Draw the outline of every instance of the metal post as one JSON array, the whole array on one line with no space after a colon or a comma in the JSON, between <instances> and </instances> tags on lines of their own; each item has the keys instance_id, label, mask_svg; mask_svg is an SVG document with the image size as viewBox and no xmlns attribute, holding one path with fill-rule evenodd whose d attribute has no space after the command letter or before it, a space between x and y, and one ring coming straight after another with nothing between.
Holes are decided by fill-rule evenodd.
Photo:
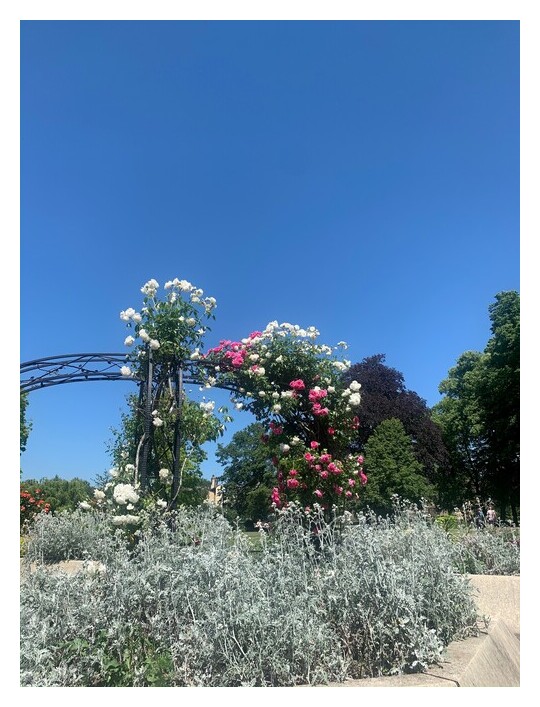
<instances>
[{"instance_id":1,"label":"metal post","mask_svg":"<svg viewBox=\"0 0 540 707\"><path fill-rule=\"evenodd\" d=\"M181 431L181 420L183 396L183 373L181 367L177 364L174 372L176 379L175 401L176 405L176 416L174 428L173 455L173 482L172 489L171 508L176 508L177 500L181 485L180 472Z\"/></svg>"},{"instance_id":2,"label":"metal post","mask_svg":"<svg viewBox=\"0 0 540 707\"><path fill-rule=\"evenodd\" d=\"M148 354L148 359L146 385L146 393L144 415L144 428L143 443L141 452L140 467L140 472L139 476L142 491L146 489L148 482L147 474L148 468L148 460L151 446L152 428L152 410L153 402L152 398L153 382L153 372L152 351L148 346L147 350Z\"/></svg>"}]
</instances>

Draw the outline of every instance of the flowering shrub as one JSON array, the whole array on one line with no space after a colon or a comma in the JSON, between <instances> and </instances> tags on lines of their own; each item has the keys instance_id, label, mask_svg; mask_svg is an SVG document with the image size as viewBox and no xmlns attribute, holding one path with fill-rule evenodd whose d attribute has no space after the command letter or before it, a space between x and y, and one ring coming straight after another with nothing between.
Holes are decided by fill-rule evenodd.
<instances>
[{"instance_id":1,"label":"flowering shrub","mask_svg":"<svg viewBox=\"0 0 540 707\"><path fill-rule=\"evenodd\" d=\"M122 367L122 375L144 377L150 355L154 366L154 380L158 381L155 393L156 408L152 410L153 476L159 485L158 470L172 467L173 430L180 419L184 431L191 412L194 423L183 436L184 452L190 440L197 451L204 441L217 438L230 418L226 409L219 408L224 420L216 418L214 402L203 400L197 409L199 416L194 415L194 406L179 406L173 395L174 381L170 378L185 360L196 362L204 387L223 386L235 390L232 400L238 409L246 408L268 427L264 439L276 471L276 483L270 500L278 509L298 500L305 508L318 501L327 513L335 506L353 505L359 501L362 487L368 481L363 469L363 457L350 454L350 448L359 424L360 384L356 381L344 384L342 374L351 364L334 353L347 345L342 341L334 348L316 343L319 333L313 325L305 329L295 325L274 321L240 341L225 340L205 354L201 352L204 334L209 330L203 320L212 317L217 301L187 281L176 278L165 284L167 298L161 302L158 296L159 283L152 278L141 289L144 295L144 304L139 313L132 308L121 311L120 316L131 332L123 343L134 351L130 354L130 365ZM139 451L143 434L140 428L132 438L128 456L135 469L134 481L138 481ZM176 499L164 498L170 508Z\"/></svg>"},{"instance_id":2,"label":"flowering shrub","mask_svg":"<svg viewBox=\"0 0 540 707\"><path fill-rule=\"evenodd\" d=\"M155 365L169 366L172 361L179 362L189 358L200 349L204 335L208 329L203 320L214 319L213 311L217 305L214 297L203 297L203 290L186 281L176 278L165 283L164 289L168 291L167 299L162 301L156 296L160 285L152 278L140 290L144 294L143 305L139 313L130 307L120 313L120 317L133 333L127 336L124 343L127 347L135 346L135 353L132 357L132 367L127 366L121 373L127 376L132 374L133 370L142 371L141 363L151 350Z\"/></svg>"},{"instance_id":3,"label":"flowering shrub","mask_svg":"<svg viewBox=\"0 0 540 707\"><path fill-rule=\"evenodd\" d=\"M123 482L133 484L143 503L153 503L164 509L193 500L184 489L186 480L190 481L188 488L194 489L200 476L199 464L206 457L201 447L207 441L216 440L223 431L225 422L231 420L225 407L214 411L215 402L204 400L198 404L185 399L177 378L178 372L186 360L196 360L202 345L202 339L208 328L205 321L214 317L216 298L203 296L203 291L186 280L175 279L165 283L166 298L162 300L158 297L159 283L152 278L140 288L144 296L143 305L139 312L130 307L119 313L130 332L123 343L130 349L128 365L121 367L122 376L143 380L147 374L149 357L152 361L153 390L150 431L145 428L143 410L139 408L140 402L134 395L129 400L129 413L123 417L123 430L115 432L115 440L111 450L115 467L121 472ZM118 527L127 527L136 524L136 516L124 512L116 515L114 522ZM140 455L145 444L147 448L146 475L141 489ZM127 508L128 504L135 506L136 502L118 503L118 493L112 502Z\"/></svg>"},{"instance_id":4,"label":"flowering shrub","mask_svg":"<svg viewBox=\"0 0 540 707\"><path fill-rule=\"evenodd\" d=\"M263 331L256 331L240 341L224 340L199 358L212 365L212 375L207 378L207 384L234 384L238 391L233 398L236 407L248 410L268 427L263 439L276 470L277 481L271 500L278 509L298 500L305 508L318 501L326 512L335 506L352 505L359 500L362 487L368 480L363 470L363 457L349 454L350 447L359 424L360 385L356 380L345 386L341 373L350 366L350 362L337 357L334 351L347 345L342 342L333 348L316 343L319 333L313 326L306 329L286 323L270 322Z\"/></svg>"},{"instance_id":5,"label":"flowering shrub","mask_svg":"<svg viewBox=\"0 0 540 707\"><path fill-rule=\"evenodd\" d=\"M36 686L169 685L180 686L285 686L422 670L439 659L448 641L474 633L476 614L468 581L452 567L452 545L446 534L414 509L387 521L361 514L354 524L350 513L326 521L317 505L308 513L320 530L321 542L315 547L302 508L292 503L277 514L271 530L260 530L259 552L253 552L249 540L214 511L180 508L167 524L155 515L148 526L142 524L140 542L130 550L120 534L111 539L109 524L101 513L76 513L40 518L30 535L28 561L45 556L66 537L71 547L87 545L87 556L102 563L71 576L42 569L23 573L21 588L21 685Z\"/></svg>"},{"instance_id":6,"label":"flowering shrub","mask_svg":"<svg viewBox=\"0 0 540 707\"><path fill-rule=\"evenodd\" d=\"M33 492L27 490L21 486L20 493L20 524L21 528L27 525L29 521L33 520L37 513L49 513L51 508L50 503L47 502L43 496L42 490L39 488L34 489Z\"/></svg>"}]
</instances>

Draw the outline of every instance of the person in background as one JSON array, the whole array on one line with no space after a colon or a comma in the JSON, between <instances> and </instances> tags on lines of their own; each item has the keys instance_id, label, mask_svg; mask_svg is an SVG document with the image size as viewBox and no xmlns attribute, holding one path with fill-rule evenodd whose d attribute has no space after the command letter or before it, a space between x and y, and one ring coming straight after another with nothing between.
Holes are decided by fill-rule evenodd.
<instances>
[{"instance_id":1,"label":"person in background","mask_svg":"<svg viewBox=\"0 0 540 707\"><path fill-rule=\"evenodd\" d=\"M497 516L494 508L492 504L490 504L487 511L486 515L487 523L490 525L494 525L496 521Z\"/></svg>"},{"instance_id":2,"label":"person in background","mask_svg":"<svg viewBox=\"0 0 540 707\"><path fill-rule=\"evenodd\" d=\"M485 517L481 507L477 506L474 521L475 519L475 524L477 528L481 528L485 527Z\"/></svg>"}]
</instances>

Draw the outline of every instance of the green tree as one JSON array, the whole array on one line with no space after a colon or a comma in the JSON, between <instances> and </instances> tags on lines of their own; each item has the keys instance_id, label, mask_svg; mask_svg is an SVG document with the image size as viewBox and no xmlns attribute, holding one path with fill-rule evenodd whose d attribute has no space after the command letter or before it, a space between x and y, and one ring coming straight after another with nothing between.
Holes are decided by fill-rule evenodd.
<instances>
[{"instance_id":1,"label":"green tree","mask_svg":"<svg viewBox=\"0 0 540 707\"><path fill-rule=\"evenodd\" d=\"M453 481L445 490L448 501L458 505L465 497L478 496L484 499L490 496L496 501L501 518L505 519L509 507L516 525L519 517L519 447L520 421L519 414L520 362L520 315L519 294L514 291L498 293L489 308L492 335L482 353L471 351L463 353L438 389L445 396L433 409L433 418L440 426L451 457Z\"/></svg>"},{"instance_id":2,"label":"green tree","mask_svg":"<svg viewBox=\"0 0 540 707\"><path fill-rule=\"evenodd\" d=\"M488 466L486 478L486 486L491 496L498 502L502 519L506 517L507 507L510 506L514 522L518 523L520 450L520 304L519 295L516 291L499 292L489 308L492 335L485 348L484 373L479 384L479 402L481 407L488 451Z\"/></svg>"},{"instance_id":3,"label":"green tree","mask_svg":"<svg viewBox=\"0 0 540 707\"><path fill-rule=\"evenodd\" d=\"M384 354L377 354L365 358L350 367L343 375L346 384L355 379L361 384L361 402L359 410L360 423L356 431L355 448L358 452L364 452L366 442L376 428L383 420L395 418L401 420L408 435L412 438L415 457L422 465L425 474L432 483L437 483L440 477L448 467L448 453L442 438L440 428L432 421L430 410L425 401L416 393L406 388L403 373L386 365Z\"/></svg>"},{"instance_id":4,"label":"green tree","mask_svg":"<svg viewBox=\"0 0 540 707\"><path fill-rule=\"evenodd\" d=\"M450 369L448 376L439 386L439 392L445 397L432 408L433 420L440 426L450 459L450 472L443 481L440 490L440 504L449 509L477 496L482 498L486 496L486 476L488 464L487 443L484 425L483 412L479 399L479 387L485 372L485 355L479 352L469 351L462 354L454 367Z\"/></svg>"},{"instance_id":5,"label":"green tree","mask_svg":"<svg viewBox=\"0 0 540 707\"><path fill-rule=\"evenodd\" d=\"M21 393L20 396L20 451L21 453L25 451L29 434L31 429L31 423L28 422L26 417L28 404L28 393Z\"/></svg>"},{"instance_id":6,"label":"green tree","mask_svg":"<svg viewBox=\"0 0 540 707\"><path fill-rule=\"evenodd\" d=\"M396 418L382 421L367 441L365 447L365 465L369 481L365 488L364 502L377 512L383 514L391 512L392 506L392 496L396 494L413 502L419 502L421 498L430 499L434 497L434 489L423 474L422 466L417 460L413 452L411 439L406 433L402 422Z\"/></svg>"},{"instance_id":7,"label":"green tree","mask_svg":"<svg viewBox=\"0 0 540 707\"><path fill-rule=\"evenodd\" d=\"M224 487L228 507L245 521L255 522L266 519L271 509L271 494L272 488L275 483L275 471L268 463L268 449L262 441L265 430L262 424L256 422L237 432L233 436L230 443L226 445L218 444L216 457L224 469L221 479L221 483Z\"/></svg>"},{"instance_id":8,"label":"green tree","mask_svg":"<svg viewBox=\"0 0 540 707\"><path fill-rule=\"evenodd\" d=\"M76 509L81 501L87 501L92 498L93 490L91 485L88 481L78 478L74 478L70 480L60 478L58 475L52 478L43 478L39 481L35 480L27 480L20 483L21 489L35 494L36 489L40 489L40 497L44 499L50 506L51 512L71 511Z\"/></svg>"}]
</instances>

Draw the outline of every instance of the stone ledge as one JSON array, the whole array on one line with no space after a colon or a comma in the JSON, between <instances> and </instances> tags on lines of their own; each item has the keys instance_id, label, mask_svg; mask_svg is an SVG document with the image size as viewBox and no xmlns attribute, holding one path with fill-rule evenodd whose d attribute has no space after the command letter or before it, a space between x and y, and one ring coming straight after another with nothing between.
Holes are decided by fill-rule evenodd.
<instances>
[{"instance_id":1,"label":"stone ledge","mask_svg":"<svg viewBox=\"0 0 540 707\"><path fill-rule=\"evenodd\" d=\"M446 650L441 665L431 667L427 672L422 673L355 680L347 680L341 683L331 683L323 687L339 688L356 687L516 687L520 687L520 663L519 659L520 643L503 619L496 619L490 623L487 629L482 631L479 636L451 643Z\"/></svg>"}]
</instances>

